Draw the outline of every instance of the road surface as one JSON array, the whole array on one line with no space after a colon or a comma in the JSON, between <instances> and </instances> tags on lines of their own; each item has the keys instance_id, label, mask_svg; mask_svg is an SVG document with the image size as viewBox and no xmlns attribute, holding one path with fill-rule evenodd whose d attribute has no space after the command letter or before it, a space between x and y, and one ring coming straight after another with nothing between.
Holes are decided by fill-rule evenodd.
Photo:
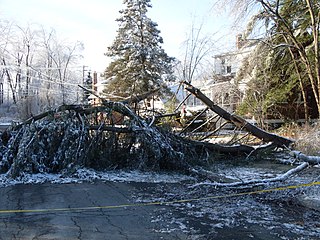
<instances>
[{"instance_id":1,"label":"road surface","mask_svg":"<svg viewBox=\"0 0 320 240\"><path fill-rule=\"evenodd\" d=\"M0 239L6 240L7 239L187 239L186 235L182 233L164 233L160 230L168 227L157 223L153 223L152 217L155 210L160 206L132 206L107 209L99 208L101 206L113 206L127 204L133 204L132 199L132 195L135 190L134 184L123 183L101 182L94 183L66 184L17 185L0 189L0 204L2 212L0 214ZM5 212L4 210L37 210L34 212ZM98 207L93 209L90 207Z\"/></svg>"},{"instance_id":2,"label":"road surface","mask_svg":"<svg viewBox=\"0 0 320 240\"><path fill-rule=\"evenodd\" d=\"M320 227L319 222L320 212L307 209L286 201L279 202L275 197L284 193L287 199L289 192L278 192L259 195L244 195L235 197L197 200L187 184L179 183L146 183L97 181L93 183L88 182L61 184L46 183L42 184L22 184L4 187L0 188L0 240L15 239L86 239L113 239L117 240L136 239L142 240L163 239L188 239L192 240L221 239L320 239ZM158 202L172 202L168 204L147 204ZM178 202L174 200L179 198L191 200ZM207 195L197 197L206 197Z\"/></svg>"}]
</instances>

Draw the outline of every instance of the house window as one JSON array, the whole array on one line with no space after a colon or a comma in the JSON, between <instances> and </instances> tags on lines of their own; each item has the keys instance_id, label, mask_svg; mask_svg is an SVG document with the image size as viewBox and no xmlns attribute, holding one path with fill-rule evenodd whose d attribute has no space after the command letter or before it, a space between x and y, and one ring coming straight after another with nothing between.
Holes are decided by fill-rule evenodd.
<instances>
[{"instance_id":1,"label":"house window","mask_svg":"<svg viewBox=\"0 0 320 240\"><path fill-rule=\"evenodd\" d=\"M231 66L227 66L227 73L231 73Z\"/></svg>"}]
</instances>

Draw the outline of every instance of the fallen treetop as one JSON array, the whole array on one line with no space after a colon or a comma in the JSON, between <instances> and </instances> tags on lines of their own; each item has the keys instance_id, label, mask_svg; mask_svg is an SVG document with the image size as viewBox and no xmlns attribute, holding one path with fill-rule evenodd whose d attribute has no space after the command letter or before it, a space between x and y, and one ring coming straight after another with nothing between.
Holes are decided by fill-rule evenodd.
<instances>
[{"instance_id":1,"label":"fallen treetop","mask_svg":"<svg viewBox=\"0 0 320 240\"><path fill-rule=\"evenodd\" d=\"M228 151L225 148L206 143L204 144L185 139L170 132L165 131L155 126L151 126L132 111L128 105L120 102L104 101L102 106L63 105L54 110L48 111L32 117L8 130L2 137L1 147L0 173L6 173L13 178L26 173L35 173L42 172L57 173L62 171L67 173L72 172L79 167L87 167L99 170L123 168L149 170L170 170L193 173L193 166L205 164L220 153L239 153L240 149L231 147ZM121 125L115 125L113 118L116 113L124 116Z\"/></svg>"},{"instance_id":2,"label":"fallen treetop","mask_svg":"<svg viewBox=\"0 0 320 240\"><path fill-rule=\"evenodd\" d=\"M231 113L223 109L219 106L217 105L206 96L202 93L200 89L196 88L189 83L185 82L183 83L187 85L186 90L193 94L195 96L199 99L214 112L226 120L231 122L241 129L243 129L249 132L253 135L266 142L272 142L274 145L282 147L283 146L290 146L293 142L293 140L267 132L256 126L250 123L241 117Z\"/></svg>"}]
</instances>

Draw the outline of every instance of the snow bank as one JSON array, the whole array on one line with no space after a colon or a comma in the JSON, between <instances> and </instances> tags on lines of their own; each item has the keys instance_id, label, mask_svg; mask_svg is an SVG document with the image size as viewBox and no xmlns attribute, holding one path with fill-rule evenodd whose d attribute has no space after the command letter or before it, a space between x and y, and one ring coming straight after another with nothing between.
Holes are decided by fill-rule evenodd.
<instances>
[{"instance_id":1,"label":"snow bank","mask_svg":"<svg viewBox=\"0 0 320 240\"><path fill-rule=\"evenodd\" d=\"M22 176L15 179L9 178L4 174L0 174L0 187L4 187L19 184L29 184L54 183L59 184L72 183L91 182L99 180L101 181L124 182L137 182L160 183L176 183L184 181L192 181L196 179L185 175L179 174L162 173L148 172L144 172L136 170L134 171L115 171L101 172L90 169L82 168L84 169L78 169L75 173L70 176L65 176L61 174L51 174L47 173L31 174L25 174Z\"/></svg>"}]
</instances>

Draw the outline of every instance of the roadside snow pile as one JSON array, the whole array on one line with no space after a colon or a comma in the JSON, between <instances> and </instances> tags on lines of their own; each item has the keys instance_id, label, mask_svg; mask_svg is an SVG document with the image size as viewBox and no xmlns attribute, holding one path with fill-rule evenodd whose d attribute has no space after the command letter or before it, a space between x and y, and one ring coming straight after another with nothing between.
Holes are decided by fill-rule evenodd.
<instances>
[{"instance_id":1,"label":"roadside snow pile","mask_svg":"<svg viewBox=\"0 0 320 240\"><path fill-rule=\"evenodd\" d=\"M25 174L15 179L9 178L4 174L0 174L0 187L4 187L19 184L33 184L52 183L59 184L76 183L89 182L100 181L123 182L127 182L162 183L175 183L189 181L194 181L196 180L192 177L180 174L174 174L154 172L144 172L136 170L134 171L112 171L104 172L96 171L91 169L81 168L83 169L78 169L75 173L69 176L65 176L62 174L38 173L39 174Z\"/></svg>"}]
</instances>

